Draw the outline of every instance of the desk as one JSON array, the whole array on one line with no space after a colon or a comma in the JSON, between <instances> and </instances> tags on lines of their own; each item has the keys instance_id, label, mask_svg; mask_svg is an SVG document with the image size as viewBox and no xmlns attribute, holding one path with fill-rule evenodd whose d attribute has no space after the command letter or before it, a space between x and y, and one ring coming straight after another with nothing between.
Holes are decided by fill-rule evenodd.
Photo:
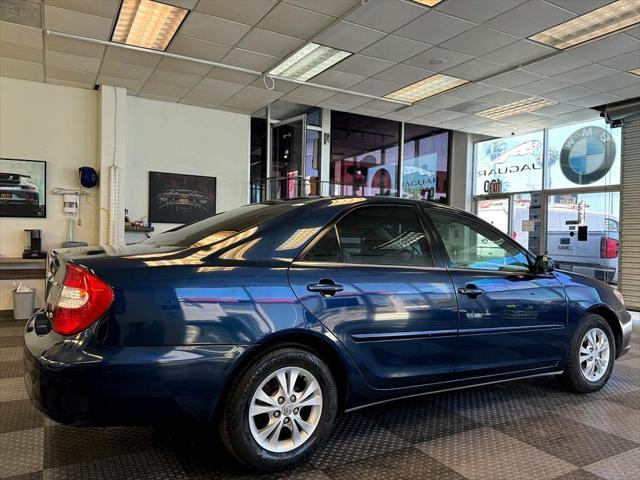
<instances>
[{"instance_id":1,"label":"desk","mask_svg":"<svg viewBox=\"0 0 640 480\"><path fill-rule=\"evenodd\" d=\"M34 279L44 280L46 272L46 259L29 259L6 257L0 257L0 280L11 280Z\"/></svg>"}]
</instances>

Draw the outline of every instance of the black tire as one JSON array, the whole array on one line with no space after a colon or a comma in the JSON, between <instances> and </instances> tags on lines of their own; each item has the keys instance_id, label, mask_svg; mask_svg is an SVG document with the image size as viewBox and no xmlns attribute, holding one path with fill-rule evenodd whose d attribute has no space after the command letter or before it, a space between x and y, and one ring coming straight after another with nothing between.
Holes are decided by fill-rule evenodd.
<instances>
[{"instance_id":1,"label":"black tire","mask_svg":"<svg viewBox=\"0 0 640 480\"><path fill-rule=\"evenodd\" d=\"M225 399L218 425L222 441L231 454L242 464L256 471L265 472L274 472L288 468L305 460L324 439L333 427L338 407L338 393L335 381L328 367L316 354L299 347L286 347L269 352L249 365L237 375ZM286 367L297 367L305 369L316 378L322 393L322 409L318 425L306 442L295 449L284 453L277 453L266 450L252 437L249 421L249 407L254 393L263 381L276 371Z\"/></svg>"},{"instance_id":2,"label":"black tire","mask_svg":"<svg viewBox=\"0 0 640 480\"><path fill-rule=\"evenodd\" d=\"M616 348L614 336L610 326L605 319L598 315L590 313L585 315L577 328L569 348L564 372L559 378L561 385L568 390L579 393L588 393L596 391L600 389L606 384L610 377L613 369L616 356ZM588 380L582 372L579 359L581 344L587 332L594 328L598 328L606 334L609 344L610 351L609 362L603 376L599 379L595 381Z\"/></svg>"}]
</instances>

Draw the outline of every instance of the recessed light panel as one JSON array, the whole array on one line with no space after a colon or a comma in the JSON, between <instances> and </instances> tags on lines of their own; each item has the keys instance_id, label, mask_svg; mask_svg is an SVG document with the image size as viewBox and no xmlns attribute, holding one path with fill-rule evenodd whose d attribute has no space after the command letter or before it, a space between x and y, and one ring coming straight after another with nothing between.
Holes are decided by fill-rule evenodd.
<instances>
[{"instance_id":1,"label":"recessed light panel","mask_svg":"<svg viewBox=\"0 0 640 480\"><path fill-rule=\"evenodd\" d=\"M427 6L432 7L436 5L442 1L443 0L413 0L414 2L422 4Z\"/></svg>"},{"instance_id":2,"label":"recessed light panel","mask_svg":"<svg viewBox=\"0 0 640 480\"><path fill-rule=\"evenodd\" d=\"M640 66L639 68L633 69L628 72L630 73L640 76Z\"/></svg>"},{"instance_id":3,"label":"recessed light panel","mask_svg":"<svg viewBox=\"0 0 640 480\"><path fill-rule=\"evenodd\" d=\"M352 53L313 43L309 43L303 47L269 72L270 74L284 77L296 80L305 81L315 76L351 55Z\"/></svg>"},{"instance_id":4,"label":"recessed light panel","mask_svg":"<svg viewBox=\"0 0 640 480\"><path fill-rule=\"evenodd\" d=\"M523 113L531 112L547 106L553 105L559 102L540 98L532 97L530 98L485 110L477 113L476 115L492 119L499 119Z\"/></svg>"},{"instance_id":5,"label":"recessed light panel","mask_svg":"<svg viewBox=\"0 0 640 480\"><path fill-rule=\"evenodd\" d=\"M163 51L167 48L187 14L189 10L150 0L123 0L112 37L112 41L129 45Z\"/></svg>"},{"instance_id":6,"label":"recessed light panel","mask_svg":"<svg viewBox=\"0 0 640 480\"><path fill-rule=\"evenodd\" d=\"M532 40L559 49L565 49L627 27L640 22L640 0L619 0L529 37Z\"/></svg>"},{"instance_id":7,"label":"recessed light panel","mask_svg":"<svg viewBox=\"0 0 640 480\"><path fill-rule=\"evenodd\" d=\"M469 81L441 74L437 74L391 93L385 95L386 98L413 103L417 102L421 100L452 89L464 84L469 83Z\"/></svg>"}]
</instances>

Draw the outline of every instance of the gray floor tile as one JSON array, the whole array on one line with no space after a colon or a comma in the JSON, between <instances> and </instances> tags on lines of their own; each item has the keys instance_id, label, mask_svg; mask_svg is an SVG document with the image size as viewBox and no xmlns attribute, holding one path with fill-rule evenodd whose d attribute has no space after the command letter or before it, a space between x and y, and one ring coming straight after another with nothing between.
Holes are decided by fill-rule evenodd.
<instances>
[{"instance_id":1,"label":"gray floor tile","mask_svg":"<svg viewBox=\"0 0 640 480\"><path fill-rule=\"evenodd\" d=\"M0 378L0 402L14 401L17 400L28 399L28 395L24 384L24 380L22 376L18 377Z\"/></svg>"},{"instance_id":2,"label":"gray floor tile","mask_svg":"<svg viewBox=\"0 0 640 480\"><path fill-rule=\"evenodd\" d=\"M497 429L528 444L575 465L582 466L610 457L637 447L636 443L554 414L541 415L501 425Z\"/></svg>"},{"instance_id":3,"label":"gray floor tile","mask_svg":"<svg viewBox=\"0 0 640 480\"><path fill-rule=\"evenodd\" d=\"M5 348L0 348L0 362L4 362L23 361L23 347L7 347Z\"/></svg>"},{"instance_id":4,"label":"gray floor tile","mask_svg":"<svg viewBox=\"0 0 640 480\"><path fill-rule=\"evenodd\" d=\"M578 469L566 474L560 476L553 479L554 480L603 480L601 477L592 473L582 469Z\"/></svg>"},{"instance_id":5,"label":"gray floor tile","mask_svg":"<svg viewBox=\"0 0 640 480\"><path fill-rule=\"evenodd\" d=\"M25 430L9 432L0 434L0 478L40 471L43 469L43 459L44 429L40 428Z\"/></svg>"},{"instance_id":6,"label":"gray floor tile","mask_svg":"<svg viewBox=\"0 0 640 480\"><path fill-rule=\"evenodd\" d=\"M0 378L7 378L23 376L24 370L23 361L12 361L10 362L0 362Z\"/></svg>"},{"instance_id":7,"label":"gray floor tile","mask_svg":"<svg viewBox=\"0 0 640 480\"><path fill-rule=\"evenodd\" d=\"M544 480L553 478L578 468L573 465L490 427L483 427L455 435L434 440L417 445L419 449L445 465L471 480L514 480L531 479Z\"/></svg>"},{"instance_id":8,"label":"gray floor tile","mask_svg":"<svg viewBox=\"0 0 640 480\"><path fill-rule=\"evenodd\" d=\"M23 337L21 336L1 336L0 334L0 348L13 347L19 346L22 347L23 343Z\"/></svg>"},{"instance_id":9,"label":"gray floor tile","mask_svg":"<svg viewBox=\"0 0 640 480\"><path fill-rule=\"evenodd\" d=\"M44 418L42 414L36 410L29 400L16 400L1 403L0 428L0 433L4 433L13 431L26 430L37 428L44 427Z\"/></svg>"},{"instance_id":10,"label":"gray floor tile","mask_svg":"<svg viewBox=\"0 0 640 480\"><path fill-rule=\"evenodd\" d=\"M24 330L24 326L1 326L4 324L0 322L0 337L22 337Z\"/></svg>"},{"instance_id":11,"label":"gray floor tile","mask_svg":"<svg viewBox=\"0 0 640 480\"><path fill-rule=\"evenodd\" d=\"M605 460L595 463L584 468L584 469L601 477L607 480L638 480L640 477L640 448L623 453Z\"/></svg>"},{"instance_id":12,"label":"gray floor tile","mask_svg":"<svg viewBox=\"0 0 640 480\"><path fill-rule=\"evenodd\" d=\"M640 410L640 391L634 391L628 393L612 396L607 399L609 401L621 404L634 409Z\"/></svg>"}]
</instances>

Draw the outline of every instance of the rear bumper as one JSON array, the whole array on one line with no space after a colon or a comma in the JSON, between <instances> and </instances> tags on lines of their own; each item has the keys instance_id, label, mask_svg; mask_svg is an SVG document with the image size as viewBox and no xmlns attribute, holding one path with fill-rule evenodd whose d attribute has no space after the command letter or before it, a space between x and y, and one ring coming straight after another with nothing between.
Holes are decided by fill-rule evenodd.
<instances>
[{"instance_id":1,"label":"rear bumper","mask_svg":"<svg viewBox=\"0 0 640 480\"><path fill-rule=\"evenodd\" d=\"M122 425L148 423L188 418L192 420L206 422L212 419L216 404L235 362L246 348L241 346L217 345L178 347L92 347L85 345L75 337L71 340L52 333L39 337L28 325L25 334L24 355L26 388L34 405L52 419L62 423L98 425Z\"/></svg>"}]
</instances>

